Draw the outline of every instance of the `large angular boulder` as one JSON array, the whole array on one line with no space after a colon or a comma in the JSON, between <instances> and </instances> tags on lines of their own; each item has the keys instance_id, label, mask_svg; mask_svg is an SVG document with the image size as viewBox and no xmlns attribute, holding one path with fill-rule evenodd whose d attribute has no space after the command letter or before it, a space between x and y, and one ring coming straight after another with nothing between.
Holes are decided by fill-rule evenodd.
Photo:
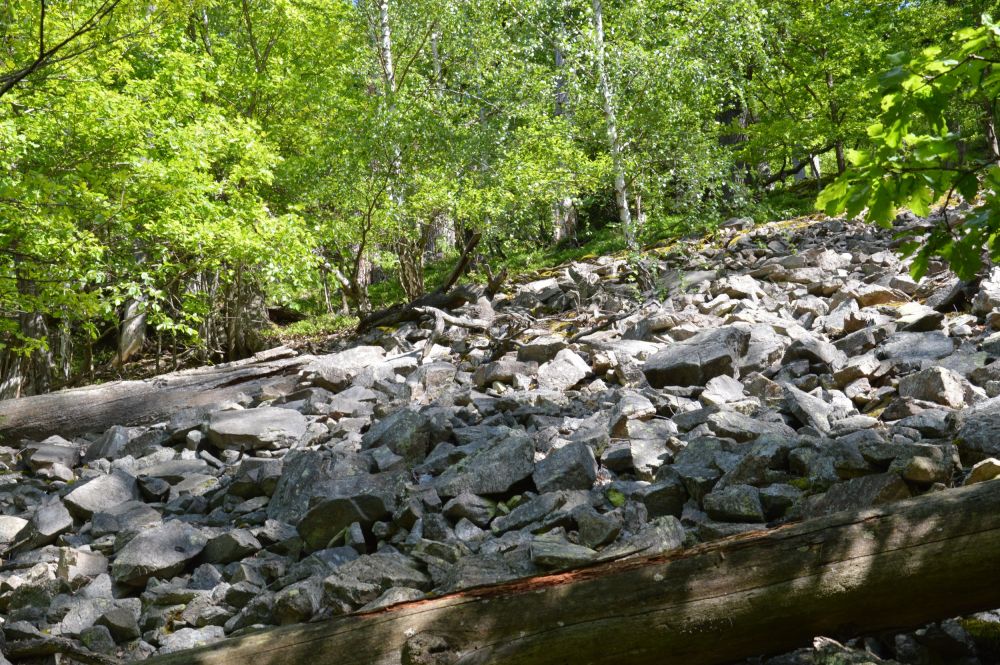
<instances>
[{"instance_id":1,"label":"large angular boulder","mask_svg":"<svg viewBox=\"0 0 1000 665\"><path fill-rule=\"evenodd\" d=\"M64 502L71 511L83 517L90 517L93 513L107 510L126 502L139 499L140 497L137 481L133 476L120 470L115 470L109 474L97 477L80 485L67 494L64 498Z\"/></svg>"},{"instance_id":2,"label":"large angular boulder","mask_svg":"<svg viewBox=\"0 0 1000 665\"><path fill-rule=\"evenodd\" d=\"M473 380L477 388L483 389L495 383L508 384L512 383L517 376L531 376L536 374L538 370L538 364L534 361L525 361L517 360L512 357L505 357L495 361L478 366L473 375Z\"/></svg>"},{"instance_id":3,"label":"large angular boulder","mask_svg":"<svg viewBox=\"0 0 1000 665\"><path fill-rule=\"evenodd\" d=\"M283 470L267 508L268 517L285 523L294 524L305 514L313 497L328 496L328 484L338 479L368 473L368 464L359 456L348 456L336 455L330 451L312 450L292 450L283 460Z\"/></svg>"},{"instance_id":4,"label":"large angular boulder","mask_svg":"<svg viewBox=\"0 0 1000 665\"><path fill-rule=\"evenodd\" d=\"M722 489L714 491L705 496L703 501L705 512L713 519L728 522L743 522L760 523L766 520L758 488L748 485L733 485Z\"/></svg>"},{"instance_id":5,"label":"large angular boulder","mask_svg":"<svg viewBox=\"0 0 1000 665\"><path fill-rule=\"evenodd\" d=\"M130 439L130 434L127 428L119 426L113 426L105 432L103 436L88 447L83 458L83 462L89 462L100 458L114 459L121 455Z\"/></svg>"},{"instance_id":6,"label":"large angular boulder","mask_svg":"<svg viewBox=\"0 0 1000 665\"><path fill-rule=\"evenodd\" d=\"M578 354L568 349L563 349L557 353L553 360L544 364L539 368L537 378L539 388L547 390L563 391L571 388L585 378L591 371L590 367Z\"/></svg>"},{"instance_id":7,"label":"large angular boulder","mask_svg":"<svg viewBox=\"0 0 1000 665\"><path fill-rule=\"evenodd\" d=\"M561 490L589 490L596 479L598 466L593 452L589 446L581 442L568 444L552 452L543 460L536 465L532 476L536 486L540 492L549 492Z\"/></svg>"},{"instance_id":8,"label":"large angular boulder","mask_svg":"<svg viewBox=\"0 0 1000 665\"><path fill-rule=\"evenodd\" d=\"M991 457L1000 457L1000 396L980 403L957 414L956 423L958 430L955 442L966 464L973 463Z\"/></svg>"},{"instance_id":9,"label":"large angular boulder","mask_svg":"<svg viewBox=\"0 0 1000 665\"><path fill-rule=\"evenodd\" d=\"M973 397L972 388L962 376L951 370L941 367L933 367L911 374L900 379L898 389L900 396L938 403L956 409L963 408L969 399Z\"/></svg>"},{"instance_id":10,"label":"large angular boulder","mask_svg":"<svg viewBox=\"0 0 1000 665\"><path fill-rule=\"evenodd\" d=\"M885 359L920 360L934 360L942 358L954 352L955 348L955 340L939 332L900 332L891 336L880 345L877 352L880 358Z\"/></svg>"},{"instance_id":11,"label":"large angular boulder","mask_svg":"<svg viewBox=\"0 0 1000 665\"><path fill-rule=\"evenodd\" d=\"M96 512L91 516L91 535L96 538L106 535L139 531L160 523L162 520L159 512L149 505L140 501L127 501L116 505L108 509Z\"/></svg>"},{"instance_id":12,"label":"large angular boulder","mask_svg":"<svg viewBox=\"0 0 1000 665\"><path fill-rule=\"evenodd\" d=\"M152 577L166 579L178 574L194 561L206 546L208 539L196 528L186 523L178 521L170 521L141 533L126 544L118 553L112 565L112 575L115 581L131 586L143 586Z\"/></svg>"},{"instance_id":13,"label":"large angular boulder","mask_svg":"<svg viewBox=\"0 0 1000 665\"><path fill-rule=\"evenodd\" d=\"M295 410L272 407L262 407L253 409L214 412L209 419L208 437L210 442L220 449L274 450L293 446L299 442L306 432L309 422L305 416Z\"/></svg>"},{"instance_id":14,"label":"large angular boulder","mask_svg":"<svg viewBox=\"0 0 1000 665\"><path fill-rule=\"evenodd\" d=\"M244 498L252 498L258 496L272 496L281 476L284 460L251 457L247 457L242 460L228 489L228 493Z\"/></svg>"},{"instance_id":15,"label":"large angular boulder","mask_svg":"<svg viewBox=\"0 0 1000 665\"><path fill-rule=\"evenodd\" d=\"M309 550L317 550L326 548L329 542L342 531L357 522L364 527L389 516L390 508L381 492L378 488L373 488L369 491L356 493L352 496L342 496L321 500L310 508L298 525L298 532Z\"/></svg>"},{"instance_id":16,"label":"large angular boulder","mask_svg":"<svg viewBox=\"0 0 1000 665\"><path fill-rule=\"evenodd\" d=\"M34 471L58 465L70 468L74 467L80 460L81 452L78 445L58 436L52 436L39 443L30 443L24 447L24 456L29 467Z\"/></svg>"},{"instance_id":17,"label":"large angular boulder","mask_svg":"<svg viewBox=\"0 0 1000 665\"><path fill-rule=\"evenodd\" d=\"M415 464L422 462L428 453L432 438L432 423L429 417L411 408L405 408L392 413L375 423L362 439L363 448L374 448L386 445L392 452L401 456L409 462Z\"/></svg>"},{"instance_id":18,"label":"large angular boulder","mask_svg":"<svg viewBox=\"0 0 1000 665\"><path fill-rule=\"evenodd\" d=\"M49 496L38 506L28 522L14 538L14 542L18 551L24 551L40 547L52 543L62 534L70 530L73 526L73 518L58 496Z\"/></svg>"},{"instance_id":19,"label":"large angular boulder","mask_svg":"<svg viewBox=\"0 0 1000 665\"><path fill-rule=\"evenodd\" d=\"M381 363L385 357L385 351L382 347L370 346L358 346L336 353L319 357L308 365L303 371L317 386L336 392L346 388L351 378L364 369Z\"/></svg>"},{"instance_id":20,"label":"large angular boulder","mask_svg":"<svg viewBox=\"0 0 1000 665\"><path fill-rule=\"evenodd\" d=\"M534 445L532 439L523 433L511 432L510 436L504 436L496 439L447 469L436 479L434 484L439 494L444 497L453 497L465 492L481 495L503 494L519 483L530 477L534 469Z\"/></svg>"},{"instance_id":21,"label":"large angular boulder","mask_svg":"<svg viewBox=\"0 0 1000 665\"><path fill-rule=\"evenodd\" d=\"M750 330L745 326L730 325L704 331L680 343L672 345L648 358L642 369L652 387L704 385L708 380L721 375L737 376L740 358L747 351L750 340Z\"/></svg>"},{"instance_id":22,"label":"large angular boulder","mask_svg":"<svg viewBox=\"0 0 1000 665\"><path fill-rule=\"evenodd\" d=\"M908 487L898 473L886 473L862 476L834 485L824 494L810 497L803 507L803 516L808 518L826 515L845 510L857 510L907 498L911 495Z\"/></svg>"}]
</instances>

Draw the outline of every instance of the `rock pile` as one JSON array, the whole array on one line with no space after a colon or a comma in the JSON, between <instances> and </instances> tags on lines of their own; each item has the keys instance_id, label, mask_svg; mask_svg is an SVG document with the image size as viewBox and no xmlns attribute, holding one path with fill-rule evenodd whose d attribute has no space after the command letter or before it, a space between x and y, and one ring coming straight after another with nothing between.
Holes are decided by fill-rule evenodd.
<instances>
[{"instance_id":1,"label":"rock pile","mask_svg":"<svg viewBox=\"0 0 1000 665\"><path fill-rule=\"evenodd\" d=\"M976 284L964 284L938 265L917 284L892 249L892 233L925 221L901 216L892 232L836 220L725 231L718 247L686 242L648 256L641 276L625 259L607 258L569 265L498 296L356 339L352 348L316 358L301 374L214 411L188 410L152 427L114 427L93 437L68 440L58 435L0 450L0 612L7 653L17 655L20 644L64 640L81 652L134 659L176 651L266 626L291 624L610 559L667 552L694 543L850 508L859 508L1000 476L1000 332L1000 270ZM958 620L897 637L892 644L852 644L900 662L929 662L945 650L972 664L983 648ZM823 653L857 652L828 641L770 663L828 662ZM996 615L981 615L975 622L998 623Z\"/></svg>"}]
</instances>

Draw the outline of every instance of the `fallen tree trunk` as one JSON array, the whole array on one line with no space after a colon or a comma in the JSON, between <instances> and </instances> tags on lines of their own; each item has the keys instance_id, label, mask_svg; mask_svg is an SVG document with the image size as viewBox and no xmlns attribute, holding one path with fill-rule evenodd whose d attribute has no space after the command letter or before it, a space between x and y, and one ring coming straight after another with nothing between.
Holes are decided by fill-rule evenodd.
<instances>
[{"instance_id":1,"label":"fallen tree trunk","mask_svg":"<svg viewBox=\"0 0 1000 665\"><path fill-rule=\"evenodd\" d=\"M445 310L455 309L477 298L477 293L468 287L459 287L446 292L435 291L421 296L409 303L396 305L386 309L376 312L360 321L358 325L358 332L365 332L381 326L394 326L404 322L417 320L423 317L422 308L429 307Z\"/></svg>"},{"instance_id":2,"label":"fallen tree trunk","mask_svg":"<svg viewBox=\"0 0 1000 665\"><path fill-rule=\"evenodd\" d=\"M380 326L392 326L403 322L416 320L422 316L420 309L424 307L432 307L440 309L455 309L476 298L476 294L466 288L453 289L458 280L469 268L472 258L472 254L481 239L481 234L475 233L468 241L456 265L444 283L432 292L419 296L408 303L400 304L375 312L361 320L358 325L358 332L364 332Z\"/></svg>"},{"instance_id":3,"label":"fallen tree trunk","mask_svg":"<svg viewBox=\"0 0 1000 665\"><path fill-rule=\"evenodd\" d=\"M181 409L220 403L235 398L239 393L255 394L268 381L295 373L310 360L310 356L288 357L292 352L287 349L275 349L246 360L172 373L146 380L119 381L0 402L0 443L12 444L23 438L41 439L54 434L69 437L92 431L102 431L113 425L131 426L163 421Z\"/></svg>"},{"instance_id":4,"label":"fallen tree trunk","mask_svg":"<svg viewBox=\"0 0 1000 665\"><path fill-rule=\"evenodd\" d=\"M722 663L757 654L780 652L809 644L815 635L853 635L885 629L914 627L929 621L1000 606L1000 589L992 581L1000 551L1000 482L989 482L858 512L840 514L719 541L670 556L612 562L585 569L487 587L309 625L278 628L147 661L152 665L255 665L302 664L465 665L495 663L514 665L683 663L687 665Z\"/></svg>"}]
</instances>

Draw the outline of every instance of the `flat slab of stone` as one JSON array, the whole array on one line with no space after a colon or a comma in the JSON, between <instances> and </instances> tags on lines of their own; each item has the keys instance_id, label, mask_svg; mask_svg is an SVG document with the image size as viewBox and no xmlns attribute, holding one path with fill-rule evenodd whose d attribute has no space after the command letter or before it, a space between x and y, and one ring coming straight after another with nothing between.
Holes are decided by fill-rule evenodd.
<instances>
[{"instance_id":1,"label":"flat slab of stone","mask_svg":"<svg viewBox=\"0 0 1000 665\"><path fill-rule=\"evenodd\" d=\"M141 533L130 541L119 551L112 564L112 576L118 582L132 586L142 586L152 577L167 579L180 573L200 554L209 540L197 528L179 521L170 521Z\"/></svg>"},{"instance_id":2,"label":"flat slab of stone","mask_svg":"<svg viewBox=\"0 0 1000 665\"><path fill-rule=\"evenodd\" d=\"M511 436L498 439L450 467L436 479L435 486L440 496L453 497L465 492L481 495L500 494L506 492L515 485L531 476L534 469L534 445L531 439L524 434L512 432Z\"/></svg>"},{"instance_id":3,"label":"flat slab of stone","mask_svg":"<svg viewBox=\"0 0 1000 665\"><path fill-rule=\"evenodd\" d=\"M309 421L305 416L295 410L272 407L263 407L252 409L214 412L209 419L208 437L210 442L220 449L274 450L293 446L302 438L306 431Z\"/></svg>"},{"instance_id":4,"label":"flat slab of stone","mask_svg":"<svg viewBox=\"0 0 1000 665\"><path fill-rule=\"evenodd\" d=\"M82 484L75 488L64 497L64 501L71 511L85 517L90 517L93 513L110 509L125 502L135 500L140 498L137 480L131 475L119 470L115 470L109 474L97 477Z\"/></svg>"},{"instance_id":5,"label":"flat slab of stone","mask_svg":"<svg viewBox=\"0 0 1000 665\"><path fill-rule=\"evenodd\" d=\"M750 331L740 326L726 326L704 331L685 341L668 347L648 358L643 367L643 371L650 384L655 387L703 385L712 378L723 375L734 376L738 373L739 359L747 351L750 340Z\"/></svg>"}]
</instances>

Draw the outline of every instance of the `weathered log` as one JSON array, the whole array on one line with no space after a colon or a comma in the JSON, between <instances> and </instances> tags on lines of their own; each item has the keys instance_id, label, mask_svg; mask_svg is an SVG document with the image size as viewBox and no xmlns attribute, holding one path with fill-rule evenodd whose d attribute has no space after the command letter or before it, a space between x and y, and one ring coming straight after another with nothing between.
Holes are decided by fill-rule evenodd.
<instances>
[{"instance_id":1,"label":"weathered log","mask_svg":"<svg viewBox=\"0 0 1000 665\"><path fill-rule=\"evenodd\" d=\"M66 638L50 636L13 642L5 648L5 656L16 660L49 656L58 654L67 656L73 662L77 662L86 665L120 665L122 661L117 658L94 652Z\"/></svg>"},{"instance_id":2,"label":"weathered log","mask_svg":"<svg viewBox=\"0 0 1000 665\"><path fill-rule=\"evenodd\" d=\"M276 377L294 374L310 360L311 356L287 357L294 353L287 349L275 349L246 360L172 373L146 380L118 381L23 398L0 401L0 443L14 443L23 438L44 438L54 434L70 437L87 432L102 431L113 425L133 426L162 421L184 408L211 405L233 399L240 393L253 394L260 391L263 385Z\"/></svg>"},{"instance_id":3,"label":"weathered log","mask_svg":"<svg viewBox=\"0 0 1000 665\"><path fill-rule=\"evenodd\" d=\"M361 320L358 325L358 332L364 332L380 326L390 326L409 321L417 320L425 314L419 310L425 307L444 309L455 309L476 298L476 294L468 288L454 288L458 280L468 269L471 263L473 253L481 238L481 234L475 233L468 241L456 265L443 284L437 289L416 298L408 303L400 304L375 312Z\"/></svg>"},{"instance_id":4,"label":"weathered log","mask_svg":"<svg viewBox=\"0 0 1000 665\"><path fill-rule=\"evenodd\" d=\"M477 294L468 287L462 286L446 292L434 291L426 294L406 304L401 304L376 312L360 321L358 325L358 331L363 332L382 326L392 326L408 321L418 320L425 315L419 310L424 307L432 307L445 310L455 309L477 298Z\"/></svg>"},{"instance_id":5,"label":"weathered log","mask_svg":"<svg viewBox=\"0 0 1000 665\"><path fill-rule=\"evenodd\" d=\"M1000 606L1000 587L992 582L1000 552L1000 482L989 482L856 512L848 512L698 546L680 554L606 563L590 568L492 586L309 625L278 628L151 660L149 665L406 664L466 665L494 663L514 665L683 663L689 665L727 662L755 654L785 651L809 644L815 635L855 635L878 630L918 626L929 621Z\"/></svg>"}]
</instances>

